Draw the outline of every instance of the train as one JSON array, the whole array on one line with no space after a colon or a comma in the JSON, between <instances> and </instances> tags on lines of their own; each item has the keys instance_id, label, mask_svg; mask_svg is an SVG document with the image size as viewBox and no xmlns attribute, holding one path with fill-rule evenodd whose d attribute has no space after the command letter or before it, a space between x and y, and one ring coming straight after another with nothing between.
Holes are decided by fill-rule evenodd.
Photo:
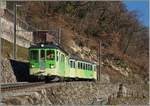
<instances>
[{"instance_id":1,"label":"train","mask_svg":"<svg viewBox=\"0 0 150 106\"><path fill-rule=\"evenodd\" d=\"M40 44L32 45L29 48L29 57L30 69L30 73L29 71L30 78L34 78L37 77L43 79L47 81L49 80L54 81L75 80L93 80L93 81L97 80L96 62L92 62L78 58L76 58L72 56L68 53L61 47L55 44L50 44L38 43Z\"/></svg>"}]
</instances>

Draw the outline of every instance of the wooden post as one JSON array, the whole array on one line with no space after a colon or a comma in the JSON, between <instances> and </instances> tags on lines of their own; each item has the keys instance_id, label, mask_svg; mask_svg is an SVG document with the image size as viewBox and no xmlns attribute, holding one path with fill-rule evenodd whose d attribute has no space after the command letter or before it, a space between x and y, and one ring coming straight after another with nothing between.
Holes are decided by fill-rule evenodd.
<instances>
[{"instance_id":1,"label":"wooden post","mask_svg":"<svg viewBox=\"0 0 150 106\"><path fill-rule=\"evenodd\" d=\"M14 2L14 32L13 41L14 39L13 46L13 59L16 59L16 2Z\"/></svg>"}]
</instances>

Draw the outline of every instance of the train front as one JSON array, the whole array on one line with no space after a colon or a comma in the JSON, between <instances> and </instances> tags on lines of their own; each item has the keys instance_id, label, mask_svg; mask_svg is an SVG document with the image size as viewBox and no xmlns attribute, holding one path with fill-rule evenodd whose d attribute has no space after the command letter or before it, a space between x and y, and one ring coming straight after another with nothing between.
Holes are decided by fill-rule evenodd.
<instances>
[{"instance_id":1,"label":"train front","mask_svg":"<svg viewBox=\"0 0 150 106\"><path fill-rule=\"evenodd\" d=\"M53 48L45 48L44 46L42 47L30 47L29 49L29 53L30 57L29 55L30 60L29 58L30 62L30 76L35 77L42 77L49 76L54 73L55 73L55 68L56 64L55 59L55 49Z\"/></svg>"}]
</instances>

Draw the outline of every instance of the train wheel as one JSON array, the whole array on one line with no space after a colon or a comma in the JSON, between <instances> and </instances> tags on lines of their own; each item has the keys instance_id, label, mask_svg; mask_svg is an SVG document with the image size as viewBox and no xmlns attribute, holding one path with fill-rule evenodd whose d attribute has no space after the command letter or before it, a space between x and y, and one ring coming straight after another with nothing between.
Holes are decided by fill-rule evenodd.
<instances>
[{"instance_id":1,"label":"train wheel","mask_svg":"<svg viewBox=\"0 0 150 106\"><path fill-rule=\"evenodd\" d=\"M31 77L30 75L28 80L29 82L33 82L37 81L37 78L35 76L31 75Z\"/></svg>"},{"instance_id":2,"label":"train wheel","mask_svg":"<svg viewBox=\"0 0 150 106\"><path fill-rule=\"evenodd\" d=\"M47 76L45 76L45 83L48 83L49 81L49 77Z\"/></svg>"},{"instance_id":3,"label":"train wheel","mask_svg":"<svg viewBox=\"0 0 150 106\"><path fill-rule=\"evenodd\" d=\"M60 79L60 82L64 82L65 80L65 78L64 77L60 77L59 81Z\"/></svg>"}]
</instances>

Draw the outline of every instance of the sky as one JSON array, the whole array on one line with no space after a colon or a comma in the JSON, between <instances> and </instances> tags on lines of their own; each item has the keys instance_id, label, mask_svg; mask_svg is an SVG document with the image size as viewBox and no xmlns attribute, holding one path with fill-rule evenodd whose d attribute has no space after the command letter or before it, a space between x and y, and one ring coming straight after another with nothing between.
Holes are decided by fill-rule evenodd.
<instances>
[{"instance_id":1,"label":"sky","mask_svg":"<svg viewBox=\"0 0 150 106\"><path fill-rule=\"evenodd\" d=\"M149 4L148 0L141 0L135 1L131 1L127 0L129 1L123 1L127 7L127 8L129 11L132 10L130 11L134 10L139 11L138 18L145 26L149 26Z\"/></svg>"}]
</instances>

